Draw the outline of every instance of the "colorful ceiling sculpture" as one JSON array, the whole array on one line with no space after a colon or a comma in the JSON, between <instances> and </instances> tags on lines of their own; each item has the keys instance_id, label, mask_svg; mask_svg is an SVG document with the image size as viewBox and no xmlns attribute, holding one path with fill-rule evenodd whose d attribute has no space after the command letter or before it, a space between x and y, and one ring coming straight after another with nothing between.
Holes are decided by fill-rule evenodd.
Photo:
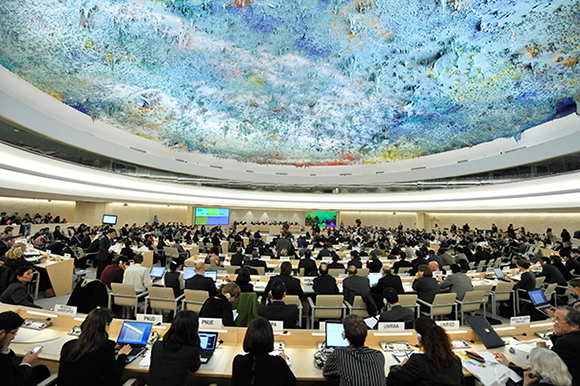
<instances>
[{"instance_id":1,"label":"colorful ceiling sculpture","mask_svg":"<svg viewBox=\"0 0 580 386\"><path fill-rule=\"evenodd\" d=\"M153 2L134 0L1 0L0 5L0 64L35 86L88 115L171 147L249 162L306 165L334 165L383 162L432 154L486 142L497 138L517 136L526 129L575 111L580 98L580 3L576 1L438 0L422 1L400 0L157 0Z\"/></svg>"}]
</instances>

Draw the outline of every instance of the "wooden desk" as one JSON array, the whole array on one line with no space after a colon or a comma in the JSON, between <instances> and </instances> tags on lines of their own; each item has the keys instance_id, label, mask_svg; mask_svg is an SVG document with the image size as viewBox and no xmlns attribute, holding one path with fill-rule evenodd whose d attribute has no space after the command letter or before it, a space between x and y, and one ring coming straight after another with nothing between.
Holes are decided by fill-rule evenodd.
<instances>
[{"instance_id":1,"label":"wooden desk","mask_svg":"<svg viewBox=\"0 0 580 386\"><path fill-rule=\"evenodd\" d=\"M50 318L53 326L41 331L29 330L21 328L11 347L18 356L22 356L34 345L41 344L45 346L37 363L46 364L53 373L57 371L60 349L65 342L76 338L66 335L72 328L81 324L84 319L84 314L74 317L30 308L0 304L0 312L12 310L18 313L24 318L41 319ZM283 341L292 362L292 369L301 385L320 384L323 380L322 372L314 368L312 356L317 349L317 343L324 340L324 332L313 330L290 329L287 333L275 332L275 341ZM191 379L203 379L223 385L230 385L233 357L244 352L242 346L246 328L229 327L218 330L219 337L223 342L216 351L220 353L219 360L211 369L204 364L196 374L191 375ZM390 366L396 363L389 352L383 352L378 342L395 341L406 341L413 346L417 345L416 331L412 330L396 332L379 332L370 330L365 343L368 347L380 350L385 355L385 372L388 373ZM545 332L553 323L544 321L518 326L503 325L494 327L500 336L515 336L524 343L533 344L540 339L535 336L534 332ZM458 330L448 330L451 339L463 339L471 343L471 350L481 350L483 346L474 332L469 327L462 327ZM147 376L148 369L139 367L140 359L137 359L126 367L123 378L137 377L144 381ZM504 353L510 361L520 365L526 365L525 360L509 352L507 347L490 350ZM116 340L123 321L119 319L114 319L109 332L110 338ZM171 325L165 323L154 328L162 337Z\"/></svg>"},{"instance_id":2,"label":"wooden desk","mask_svg":"<svg viewBox=\"0 0 580 386\"><path fill-rule=\"evenodd\" d=\"M46 270L50 279L52 287L55 293L55 296L61 296L69 294L72 292L72 286L74 270L74 258L66 259L56 255L51 255L51 259L55 259L55 260L37 264L34 266Z\"/></svg>"}]
</instances>

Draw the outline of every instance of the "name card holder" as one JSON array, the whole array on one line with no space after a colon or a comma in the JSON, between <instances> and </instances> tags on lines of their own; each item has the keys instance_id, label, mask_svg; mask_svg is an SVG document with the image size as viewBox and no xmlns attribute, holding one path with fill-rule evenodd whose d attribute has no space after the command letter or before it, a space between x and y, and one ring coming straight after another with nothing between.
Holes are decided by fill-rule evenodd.
<instances>
[{"instance_id":1,"label":"name card holder","mask_svg":"<svg viewBox=\"0 0 580 386\"><path fill-rule=\"evenodd\" d=\"M379 322L378 325L378 331L404 331L405 327L405 323L403 322Z\"/></svg>"},{"instance_id":2,"label":"name card holder","mask_svg":"<svg viewBox=\"0 0 580 386\"><path fill-rule=\"evenodd\" d=\"M54 308L54 312L67 315L76 316L77 312L77 307L75 306L71 306L59 304L55 304Z\"/></svg>"},{"instance_id":3,"label":"name card holder","mask_svg":"<svg viewBox=\"0 0 580 386\"><path fill-rule=\"evenodd\" d=\"M144 314L137 314L136 316L136 320L140 322L148 322L154 324L154 325L163 323L163 317L162 315Z\"/></svg>"},{"instance_id":4,"label":"name card holder","mask_svg":"<svg viewBox=\"0 0 580 386\"><path fill-rule=\"evenodd\" d=\"M205 327L206 328L218 328L216 329L222 328L222 319L218 318L199 318L200 324L200 329Z\"/></svg>"},{"instance_id":5,"label":"name card holder","mask_svg":"<svg viewBox=\"0 0 580 386\"><path fill-rule=\"evenodd\" d=\"M526 325L530 323L531 319L529 315L525 315L527 316L521 316L511 317L510 320L510 324L511 326L518 325Z\"/></svg>"},{"instance_id":6,"label":"name card holder","mask_svg":"<svg viewBox=\"0 0 580 386\"><path fill-rule=\"evenodd\" d=\"M284 325L283 321L269 320L271 321L269 321L273 329L273 331L283 331L284 329Z\"/></svg>"},{"instance_id":7,"label":"name card holder","mask_svg":"<svg viewBox=\"0 0 580 386\"><path fill-rule=\"evenodd\" d=\"M436 321L436 324L445 329L446 330L458 330L460 326L460 324L458 320L450 320L448 321Z\"/></svg>"}]
</instances>

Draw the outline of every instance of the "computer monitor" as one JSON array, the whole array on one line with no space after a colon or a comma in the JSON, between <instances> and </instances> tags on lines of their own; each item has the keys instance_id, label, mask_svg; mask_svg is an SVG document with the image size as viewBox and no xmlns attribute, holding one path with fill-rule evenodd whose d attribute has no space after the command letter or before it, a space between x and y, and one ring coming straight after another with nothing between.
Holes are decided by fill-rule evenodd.
<instances>
[{"instance_id":1,"label":"computer monitor","mask_svg":"<svg viewBox=\"0 0 580 386\"><path fill-rule=\"evenodd\" d=\"M200 340L200 348L203 350L214 350L216 347L218 335L218 333L212 332L200 332L198 333Z\"/></svg>"},{"instance_id":2,"label":"computer monitor","mask_svg":"<svg viewBox=\"0 0 580 386\"><path fill-rule=\"evenodd\" d=\"M195 269L190 267L186 267L184 273L184 280L187 280L191 278L195 275Z\"/></svg>"},{"instance_id":3,"label":"computer monitor","mask_svg":"<svg viewBox=\"0 0 580 386\"><path fill-rule=\"evenodd\" d=\"M155 266L151 268L150 275L152 277L159 278L163 277L166 269L166 267L161 267Z\"/></svg>"},{"instance_id":4,"label":"computer monitor","mask_svg":"<svg viewBox=\"0 0 580 386\"><path fill-rule=\"evenodd\" d=\"M348 340L343 336L344 330L344 326L342 322L327 321L325 324L326 348L347 347L349 346Z\"/></svg>"},{"instance_id":5,"label":"computer monitor","mask_svg":"<svg viewBox=\"0 0 580 386\"><path fill-rule=\"evenodd\" d=\"M211 277L214 282L217 281L217 271L205 271L204 274L205 277Z\"/></svg>"}]
</instances>

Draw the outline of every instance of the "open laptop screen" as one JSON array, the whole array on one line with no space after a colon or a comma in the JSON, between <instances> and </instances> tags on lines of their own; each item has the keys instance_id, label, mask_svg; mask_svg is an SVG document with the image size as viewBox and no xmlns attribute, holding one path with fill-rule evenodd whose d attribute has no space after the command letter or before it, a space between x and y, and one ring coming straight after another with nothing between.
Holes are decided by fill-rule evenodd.
<instances>
[{"instance_id":1,"label":"open laptop screen","mask_svg":"<svg viewBox=\"0 0 580 386\"><path fill-rule=\"evenodd\" d=\"M150 276L152 277L159 278L163 277L164 274L166 269L165 267L160 267L156 266L151 268Z\"/></svg>"},{"instance_id":2,"label":"open laptop screen","mask_svg":"<svg viewBox=\"0 0 580 386\"><path fill-rule=\"evenodd\" d=\"M498 279L503 279L505 276L500 268L494 268L494 271Z\"/></svg>"},{"instance_id":3,"label":"open laptop screen","mask_svg":"<svg viewBox=\"0 0 580 386\"><path fill-rule=\"evenodd\" d=\"M532 291L529 291L528 293L535 307L536 306L541 305L547 303L549 303L548 302L542 290L536 290Z\"/></svg>"},{"instance_id":4,"label":"open laptop screen","mask_svg":"<svg viewBox=\"0 0 580 386\"><path fill-rule=\"evenodd\" d=\"M125 344L146 346L152 327L152 323L141 322L125 321L122 326L120 334L119 333L118 343Z\"/></svg>"},{"instance_id":5,"label":"open laptop screen","mask_svg":"<svg viewBox=\"0 0 580 386\"><path fill-rule=\"evenodd\" d=\"M369 274L368 276L370 283L371 286L375 286L382 277L382 274L378 273L380 274Z\"/></svg>"},{"instance_id":6,"label":"open laptop screen","mask_svg":"<svg viewBox=\"0 0 580 386\"><path fill-rule=\"evenodd\" d=\"M204 274L205 277L210 277L215 282L217 279L217 271L205 271Z\"/></svg>"},{"instance_id":7,"label":"open laptop screen","mask_svg":"<svg viewBox=\"0 0 580 386\"><path fill-rule=\"evenodd\" d=\"M200 348L203 350L207 350L211 351L215 350L217 342L218 333L206 332L199 332L200 344Z\"/></svg>"},{"instance_id":8,"label":"open laptop screen","mask_svg":"<svg viewBox=\"0 0 580 386\"><path fill-rule=\"evenodd\" d=\"M186 280L191 278L195 275L195 271L194 268L185 268L184 277L183 276L184 280Z\"/></svg>"},{"instance_id":9,"label":"open laptop screen","mask_svg":"<svg viewBox=\"0 0 580 386\"><path fill-rule=\"evenodd\" d=\"M345 347L349 346L348 340L343 337L344 327L342 322L330 322L326 321L325 326L326 344L327 348Z\"/></svg>"}]
</instances>

